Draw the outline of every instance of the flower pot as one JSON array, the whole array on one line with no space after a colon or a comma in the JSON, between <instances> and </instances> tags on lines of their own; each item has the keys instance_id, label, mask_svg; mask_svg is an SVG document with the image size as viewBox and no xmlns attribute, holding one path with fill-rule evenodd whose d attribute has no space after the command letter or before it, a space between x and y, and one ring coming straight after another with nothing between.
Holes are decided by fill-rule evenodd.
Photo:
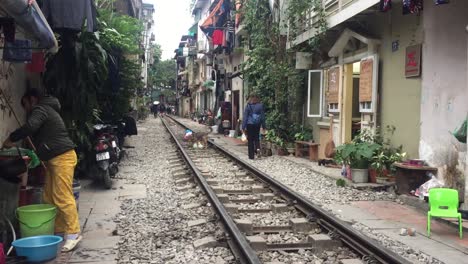
<instances>
[{"instance_id":1,"label":"flower pot","mask_svg":"<svg viewBox=\"0 0 468 264\"><path fill-rule=\"evenodd\" d=\"M364 183L368 182L369 177L369 173L368 169L356 169L352 168L351 171L352 177L352 181L356 183Z\"/></svg>"},{"instance_id":2,"label":"flower pot","mask_svg":"<svg viewBox=\"0 0 468 264\"><path fill-rule=\"evenodd\" d=\"M281 156L285 156L289 154L287 150L281 147L277 147L277 155Z\"/></svg>"},{"instance_id":3,"label":"flower pot","mask_svg":"<svg viewBox=\"0 0 468 264\"><path fill-rule=\"evenodd\" d=\"M388 182L388 178L386 177L376 177L376 183L381 184L386 184Z\"/></svg>"},{"instance_id":4,"label":"flower pot","mask_svg":"<svg viewBox=\"0 0 468 264\"><path fill-rule=\"evenodd\" d=\"M293 154L293 156L295 152L295 148L287 148L287 152L290 154Z\"/></svg>"},{"instance_id":5,"label":"flower pot","mask_svg":"<svg viewBox=\"0 0 468 264\"><path fill-rule=\"evenodd\" d=\"M377 183L377 179L376 181L377 175L377 171L374 169L369 169L369 182L372 183Z\"/></svg>"}]
</instances>

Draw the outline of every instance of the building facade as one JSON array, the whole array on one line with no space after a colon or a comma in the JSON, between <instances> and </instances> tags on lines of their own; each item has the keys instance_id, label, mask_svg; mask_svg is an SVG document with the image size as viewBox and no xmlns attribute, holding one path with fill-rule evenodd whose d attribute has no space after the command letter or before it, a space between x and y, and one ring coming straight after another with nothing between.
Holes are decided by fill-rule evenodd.
<instances>
[{"instance_id":1,"label":"building facade","mask_svg":"<svg viewBox=\"0 0 468 264\"><path fill-rule=\"evenodd\" d=\"M394 146L402 145L409 158L421 159L438 168L438 178L463 192L466 184L466 145L457 141L450 133L460 126L466 118L468 110L467 73L467 52L468 44L466 34L468 2L455 0L443 5L437 5L431 0L423 1L423 8L418 10L407 10L401 1L394 1L391 8L382 12L379 0L328 0L323 2L328 26L324 48L327 53L327 59L320 61L309 61L308 83L304 87L307 91L307 99L304 105L304 121L313 128L315 140L325 146L329 132L329 118L333 118L333 136L335 143L341 144L350 141L359 130L368 129L384 131L388 126L396 128L390 138ZM317 32L313 25L314 14L310 14L308 26L296 36L289 36L289 47L294 48L311 39ZM323 158L323 147L319 153Z\"/></svg>"}]
</instances>

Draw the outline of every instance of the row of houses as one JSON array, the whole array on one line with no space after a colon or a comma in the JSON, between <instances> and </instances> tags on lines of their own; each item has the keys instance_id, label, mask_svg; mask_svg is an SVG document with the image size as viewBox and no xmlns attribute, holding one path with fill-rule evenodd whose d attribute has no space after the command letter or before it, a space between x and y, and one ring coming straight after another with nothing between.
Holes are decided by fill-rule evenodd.
<instances>
[{"instance_id":1,"label":"row of houses","mask_svg":"<svg viewBox=\"0 0 468 264\"><path fill-rule=\"evenodd\" d=\"M402 145L410 158L419 158L438 168L440 179L455 176L462 186L468 186L466 145L457 141L451 133L466 120L468 109L468 43L467 39L468 21L468 2L463 0L438 1L430 0L413 1L349 0L323 0L322 5L326 15L327 31L321 49L326 51L326 60L314 61L312 54L306 51L295 54L297 69L307 69L307 82L303 84L303 90L307 97L303 103L303 123L313 129L314 139L323 146L328 139L330 118L333 118L333 139L338 144L349 142L358 129L392 126L396 128L391 140L394 145ZM235 128L238 119L243 119L242 110L246 102L249 89L248 84L242 77L241 64L248 59L248 36L241 19L243 1L215 0L195 0L192 9L194 24L182 38L175 56L178 67L178 84L179 114L185 116L205 110L217 110L222 100L231 103L233 111L231 121ZM299 33L292 34L288 29L282 30L287 40L287 49L293 49L312 39L320 29L316 27L317 14L312 11L305 11ZM273 13L284 15L290 0L275 0L270 2ZM319 153L323 158L323 148Z\"/></svg>"},{"instance_id":2,"label":"row of houses","mask_svg":"<svg viewBox=\"0 0 468 264\"><path fill-rule=\"evenodd\" d=\"M65 21L64 17L73 15L76 20L67 21L80 21L80 17L87 20L89 32L97 31L90 23L96 20L97 13L90 10L96 11L95 1L91 0L73 2L73 8L64 12L58 7L59 11L49 11L49 17L43 16L39 4L33 1L33 8L38 11L24 13L24 9L28 7L28 0L0 1L0 13L2 30L7 26L4 21L14 21L9 26L17 39L31 41L33 51L40 53L56 53L58 49L58 44L54 36L52 20L46 18L55 17L59 21ZM43 75L46 66L43 57L36 63L27 64L23 61L7 60L5 52L6 40L5 29L0 35L0 45L2 49L3 60L0 64L0 143L3 143L10 134L25 122L26 116L21 103L21 98L28 87L37 88L44 88ZM113 4L113 10L118 13L130 16L141 20L144 24L144 33L139 43L144 53L140 55L132 55L135 60L141 63L141 78L147 85L147 68L151 61L145 58L152 58L150 44L154 39L154 35L150 34L153 23L153 17L154 8L152 4L146 4L139 0L118 0L108 2ZM0 213L13 220L15 210L18 205L19 190L18 185L9 183L0 179ZM7 226L3 219L0 222L0 239L6 242ZM44 46L40 41L50 36L50 45ZM76 32L82 31L82 23L78 22L77 28L72 29ZM31 17L36 14L41 16ZM47 1L39 1L43 4ZM106 3L104 1L97 4Z\"/></svg>"}]
</instances>

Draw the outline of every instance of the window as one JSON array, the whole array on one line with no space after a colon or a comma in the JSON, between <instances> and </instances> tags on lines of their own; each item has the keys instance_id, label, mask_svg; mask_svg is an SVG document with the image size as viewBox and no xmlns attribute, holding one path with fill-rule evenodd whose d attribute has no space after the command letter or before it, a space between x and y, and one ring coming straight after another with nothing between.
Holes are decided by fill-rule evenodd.
<instances>
[{"instance_id":1,"label":"window","mask_svg":"<svg viewBox=\"0 0 468 264\"><path fill-rule=\"evenodd\" d=\"M322 108L323 86L323 74L321 70L309 70L308 86L307 115L309 117L322 117Z\"/></svg>"}]
</instances>

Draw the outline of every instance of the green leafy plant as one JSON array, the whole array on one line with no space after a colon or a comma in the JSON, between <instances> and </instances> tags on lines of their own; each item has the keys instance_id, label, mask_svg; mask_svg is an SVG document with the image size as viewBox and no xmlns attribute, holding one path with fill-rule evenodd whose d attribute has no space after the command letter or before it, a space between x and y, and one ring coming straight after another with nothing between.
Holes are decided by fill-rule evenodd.
<instances>
[{"instance_id":1,"label":"green leafy plant","mask_svg":"<svg viewBox=\"0 0 468 264\"><path fill-rule=\"evenodd\" d=\"M340 187L345 187L346 185L346 181L343 179L337 179L336 181L336 185Z\"/></svg>"},{"instance_id":2,"label":"green leafy plant","mask_svg":"<svg viewBox=\"0 0 468 264\"><path fill-rule=\"evenodd\" d=\"M298 141L311 141L313 137L312 133L312 129L308 128L303 127L305 126L300 126L296 133L294 135L294 139Z\"/></svg>"},{"instance_id":3,"label":"green leafy plant","mask_svg":"<svg viewBox=\"0 0 468 264\"><path fill-rule=\"evenodd\" d=\"M381 147L381 146L375 143L363 142L355 143L357 142L350 142L352 143L347 143L337 147L336 152L339 156L342 162L348 165L352 168L357 169L365 169L369 168L369 165L374 155Z\"/></svg>"}]
</instances>

